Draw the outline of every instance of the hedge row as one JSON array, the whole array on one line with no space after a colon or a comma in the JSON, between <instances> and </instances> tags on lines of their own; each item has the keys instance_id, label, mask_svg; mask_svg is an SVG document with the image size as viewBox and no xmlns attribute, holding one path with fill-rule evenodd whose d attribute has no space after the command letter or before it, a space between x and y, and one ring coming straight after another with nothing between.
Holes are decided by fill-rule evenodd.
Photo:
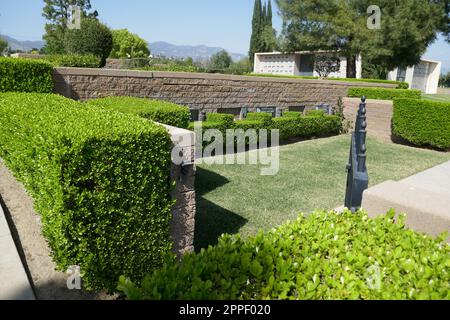
<instances>
[{"instance_id":1,"label":"hedge row","mask_svg":"<svg viewBox=\"0 0 450 320\"><path fill-rule=\"evenodd\" d=\"M393 133L418 146L430 146L445 150L450 150L450 103L436 102L423 100L405 99L394 99L393 124Z\"/></svg>"},{"instance_id":2,"label":"hedge row","mask_svg":"<svg viewBox=\"0 0 450 320\"><path fill-rule=\"evenodd\" d=\"M383 88L375 88L355 87L351 87L348 91L348 97L356 97L360 98L360 97L364 96L368 99L389 100L393 100L397 98L421 99L422 95L420 90L393 89Z\"/></svg>"},{"instance_id":3,"label":"hedge row","mask_svg":"<svg viewBox=\"0 0 450 320\"><path fill-rule=\"evenodd\" d=\"M140 118L100 109L55 95L41 94L7 93L0 95L0 155L17 178L23 183L34 200L36 211L41 215L44 235L51 249L53 259L62 272L72 265L80 265L84 285L87 290L105 289L114 290L120 275L124 274L137 281L153 268L161 265L164 257L172 250L169 229L172 201L169 194L172 187L170 181L170 156L171 142L167 131L162 127Z\"/></svg>"},{"instance_id":4,"label":"hedge row","mask_svg":"<svg viewBox=\"0 0 450 320\"><path fill-rule=\"evenodd\" d=\"M315 212L306 218L302 216L292 223L288 223L269 233L260 233L255 237L244 240L237 236L221 236L218 244L196 254L185 255L180 263L175 260L167 262L163 268L146 277L142 286L136 286L125 277L121 277L118 288L130 299L181 299L230 300L299 299L327 300L356 299L366 300L375 299L450 299L450 272L448 262L450 246L444 242L444 237L435 239L405 228L404 215L395 221L393 211L371 220L365 212L352 213L347 210L340 214L335 212Z\"/></svg>"},{"instance_id":5,"label":"hedge row","mask_svg":"<svg viewBox=\"0 0 450 320\"><path fill-rule=\"evenodd\" d=\"M357 82L374 83L393 84L397 85L397 89L408 89L410 85L406 82L390 80L376 79L372 79L340 78L327 78L326 80L340 81L351 82ZM318 80L321 79L317 76L293 76L285 75L263 74L259 74L251 73L245 75L252 76L261 77L284 78L301 79Z\"/></svg>"},{"instance_id":6,"label":"hedge row","mask_svg":"<svg viewBox=\"0 0 450 320\"><path fill-rule=\"evenodd\" d=\"M109 97L99 99L91 100L87 103L109 110L112 110L124 113L136 115L146 119L181 128L188 128L189 124L190 116L189 108L163 101L131 97Z\"/></svg>"},{"instance_id":7,"label":"hedge row","mask_svg":"<svg viewBox=\"0 0 450 320\"><path fill-rule=\"evenodd\" d=\"M53 92L54 85L53 80L53 66L45 61L14 58L8 58L0 57L0 92L28 92L49 93Z\"/></svg>"},{"instance_id":8,"label":"hedge row","mask_svg":"<svg viewBox=\"0 0 450 320\"><path fill-rule=\"evenodd\" d=\"M61 54L57 55L48 55L43 57L42 59L50 63L55 67L70 67L91 68L100 68L102 64L101 58L91 54L82 55L78 54Z\"/></svg>"},{"instance_id":9,"label":"hedge row","mask_svg":"<svg viewBox=\"0 0 450 320\"><path fill-rule=\"evenodd\" d=\"M207 114L207 120L202 123L202 128L203 132L209 129L217 129L225 135L227 129L244 129L242 130L254 129L258 132L262 129L270 130L275 129L280 130L280 139L285 140L298 137L309 138L315 136L322 136L332 134L339 134L342 126L342 120L337 116L324 115L323 111L311 115L303 116L298 112L285 112L282 117L272 118L270 114L264 113L248 113L246 119L232 122L234 117L232 115L216 114ZM189 129L194 131L194 123L190 123Z\"/></svg>"}]
</instances>

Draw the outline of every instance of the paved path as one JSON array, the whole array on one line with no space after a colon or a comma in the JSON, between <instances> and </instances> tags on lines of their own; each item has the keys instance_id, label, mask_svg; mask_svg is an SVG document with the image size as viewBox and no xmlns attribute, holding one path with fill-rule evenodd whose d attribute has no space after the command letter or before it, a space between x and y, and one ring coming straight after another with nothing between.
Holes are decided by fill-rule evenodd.
<instances>
[{"instance_id":1,"label":"paved path","mask_svg":"<svg viewBox=\"0 0 450 320\"><path fill-rule=\"evenodd\" d=\"M367 210L372 217L386 212L393 207L397 213L407 213L407 218L406 223L408 227L431 235L436 236L446 231L450 233L450 161L402 180L398 182L388 181L373 187L365 191L363 199L363 208Z\"/></svg>"},{"instance_id":2,"label":"paved path","mask_svg":"<svg viewBox=\"0 0 450 320\"><path fill-rule=\"evenodd\" d=\"M14 242L6 219L2 208L0 204L0 300L35 300L34 294L29 282L25 271Z\"/></svg>"}]
</instances>

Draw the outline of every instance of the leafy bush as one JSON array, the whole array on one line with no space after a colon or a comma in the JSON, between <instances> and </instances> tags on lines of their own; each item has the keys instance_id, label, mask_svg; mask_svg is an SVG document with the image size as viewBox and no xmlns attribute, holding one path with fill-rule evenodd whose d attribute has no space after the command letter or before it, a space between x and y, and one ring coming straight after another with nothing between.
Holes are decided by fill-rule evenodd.
<instances>
[{"instance_id":1,"label":"leafy bush","mask_svg":"<svg viewBox=\"0 0 450 320\"><path fill-rule=\"evenodd\" d=\"M108 97L99 99L91 100L87 103L109 110L115 110L123 113L134 114L147 119L180 128L188 128L190 117L189 108L164 101L130 97Z\"/></svg>"},{"instance_id":2,"label":"leafy bush","mask_svg":"<svg viewBox=\"0 0 450 320\"><path fill-rule=\"evenodd\" d=\"M281 117L273 119L272 129L280 129L280 139L285 140L292 138L301 137L305 138L314 137L318 137L333 134L339 134L342 127L342 120L337 116L324 115L319 117L315 116L306 116L298 118L288 117Z\"/></svg>"},{"instance_id":3,"label":"leafy bush","mask_svg":"<svg viewBox=\"0 0 450 320\"><path fill-rule=\"evenodd\" d=\"M272 117L270 114L263 112L258 113L252 112L250 113L248 113L246 117L246 120L255 121L259 121L264 123L268 125L270 125L272 121Z\"/></svg>"},{"instance_id":4,"label":"leafy bush","mask_svg":"<svg viewBox=\"0 0 450 320\"><path fill-rule=\"evenodd\" d=\"M40 94L7 93L0 96L0 155L17 178L23 183L34 200L35 208L42 218L43 234L47 240L58 269L63 271L73 265L80 265L84 284L87 290L106 288L114 291L119 275L124 274L138 282L151 268L160 266L164 258L171 250L169 227L171 216L170 208L172 204L169 194L172 187L170 181L170 161L171 139L164 128L137 117L104 110L54 95Z\"/></svg>"},{"instance_id":5,"label":"leafy bush","mask_svg":"<svg viewBox=\"0 0 450 320\"><path fill-rule=\"evenodd\" d=\"M427 145L446 150L450 150L450 103L445 103L422 100L406 99L394 99L393 126L393 133L416 145L421 146Z\"/></svg>"},{"instance_id":6,"label":"leafy bush","mask_svg":"<svg viewBox=\"0 0 450 320\"><path fill-rule=\"evenodd\" d=\"M90 54L83 54L85 55L77 54L61 54L59 55L48 55L43 58L44 60L49 62L55 67L70 67L91 68L101 68L101 59L97 56Z\"/></svg>"},{"instance_id":7,"label":"leafy bush","mask_svg":"<svg viewBox=\"0 0 450 320\"><path fill-rule=\"evenodd\" d=\"M227 128L232 128L234 124L234 116L229 114L209 113L206 118L206 122L210 122L221 123L227 126Z\"/></svg>"},{"instance_id":8,"label":"leafy bush","mask_svg":"<svg viewBox=\"0 0 450 320\"><path fill-rule=\"evenodd\" d=\"M401 215L395 223L393 211L371 220L365 212L352 213L346 210L342 213L316 211L306 218L302 215L293 223L289 222L277 229L265 234L261 232L255 237L244 240L237 236L223 235L218 244L196 254L185 255L180 263L175 260L167 262L163 268L146 277L141 287L137 287L124 277L121 277L118 288L130 299L216 299L220 300L251 299L317 299L321 300L336 299L450 299L450 277L448 259L450 252L450 246L443 241L443 237L435 239L405 228L405 217Z\"/></svg>"},{"instance_id":9,"label":"leafy bush","mask_svg":"<svg viewBox=\"0 0 450 320\"><path fill-rule=\"evenodd\" d=\"M104 66L113 46L113 39L112 34L108 27L107 27L94 18L83 18L81 21L81 29L66 30L64 37L64 44L66 52L72 54L91 54L100 57L102 68Z\"/></svg>"},{"instance_id":10,"label":"leafy bush","mask_svg":"<svg viewBox=\"0 0 450 320\"><path fill-rule=\"evenodd\" d=\"M110 55L111 58L147 58L150 54L147 42L136 34L131 33L126 29L122 29L118 30L112 30L113 42L113 46Z\"/></svg>"},{"instance_id":11,"label":"leafy bush","mask_svg":"<svg viewBox=\"0 0 450 320\"><path fill-rule=\"evenodd\" d=\"M346 78L328 78L327 80L339 81L350 82L358 82L373 83L396 84L398 89L408 89L410 85L406 82L396 81L391 80L373 79L366 79ZM320 78L316 76L293 76L283 75L263 74L259 74L251 73L246 75L251 76L268 77L279 78L283 78L302 79L317 80Z\"/></svg>"},{"instance_id":12,"label":"leafy bush","mask_svg":"<svg viewBox=\"0 0 450 320\"><path fill-rule=\"evenodd\" d=\"M306 112L307 116L313 116L320 117L325 116L325 111L323 110L309 110Z\"/></svg>"},{"instance_id":13,"label":"leafy bush","mask_svg":"<svg viewBox=\"0 0 450 320\"><path fill-rule=\"evenodd\" d=\"M360 97L364 96L368 99L389 100L393 100L396 98L404 98L417 99L421 99L422 94L420 90L393 89L381 88L371 88L357 87L349 88L348 95L350 97Z\"/></svg>"},{"instance_id":14,"label":"leafy bush","mask_svg":"<svg viewBox=\"0 0 450 320\"><path fill-rule=\"evenodd\" d=\"M0 58L0 92L9 92L7 91L25 92L51 93L54 87L53 78L53 69L52 65L44 61L13 58Z\"/></svg>"},{"instance_id":15,"label":"leafy bush","mask_svg":"<svg viewBox=\"0 0 450 320\"><path fill-rule=\"evenodd\" d=\"M290 117L297 118L302 116L302 113L300 112L288 111L284 111L282 114L283 117Z\"/></svg>"}]
</instances>

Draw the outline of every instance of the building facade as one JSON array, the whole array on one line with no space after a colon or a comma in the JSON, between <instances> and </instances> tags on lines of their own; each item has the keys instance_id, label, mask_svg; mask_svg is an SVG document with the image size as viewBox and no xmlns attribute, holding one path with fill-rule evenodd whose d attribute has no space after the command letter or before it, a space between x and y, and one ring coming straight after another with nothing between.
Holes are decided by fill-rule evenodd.
<instances>
[{"instance_id":1,"label":"building facade","mask_svg":"<svg viewBox=\"0 0 450 320\"><path fill-rule=\"evenodd\" d=\"M388 73L388 80L403 81L409 83L411 89L416 89L420 90L424 93L429 94L436 94L437 92L441 70L442 63L438 61L422 59L420 63L414 66L406 68L397 68L392 71Z\"/></svg>"},{"instance_id":2,"label":"building facade","mask_svg":"<svg viewBox=\"0 0 450 320\"><path fill-rule=\"evenodd\" d=\"M289 76L314 76L318 77L319 75L314 69L314 56L318 54L322 54L326 52L323 52L300 51L302 52L286 53L277 52L263 53L256 53L254 61L254 72L258 74L286 75ZM340 65L340 70L329 75L330 78L347 78L347 61L346 57L340 57L341 62ZM362 71L361 56L357 56L356 67L357 78L361 78Z\"/></svg>"}]
</instances>

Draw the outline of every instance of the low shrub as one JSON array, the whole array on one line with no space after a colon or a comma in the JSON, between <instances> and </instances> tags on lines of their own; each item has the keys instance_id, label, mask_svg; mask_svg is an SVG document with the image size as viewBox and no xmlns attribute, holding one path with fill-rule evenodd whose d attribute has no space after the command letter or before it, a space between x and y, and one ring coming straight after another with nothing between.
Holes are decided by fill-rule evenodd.
<instances>
[{"instance_id":1,"label":"low shrub","mask_svg":"<svg viewBox=\"0 0 450 320\"><path fill-rule=\"evenodd\" d=\"M325 116L325 111L323 110L308 110L306 113L307 116L316 116L320 117Z\"/></svg>"},{"instance_id":2,"label":"low shrub","mask_svg":"<svg viewBox=\"0 0 450 320\"><path fill-rule=\"evenodd\" d=\"M302 113L300 112L288 111L284 111L282 114L283 117L289 117L298 118L302 116Z\"/></svg>"},{"instance_id":3,"label":"low shrub","mask_svg":"<svg viewBox=\"0 0 450 320\"><path fill-rule=\"evenodd\" d=\"M208 113L206 117L206 122L221 123L225 124L228 128L232 128L234 124L234 116L230 114Z\"/></svg>"},{"instance_id":4,"label":"low shrub","mask_svg":"<svg viewBox=\"0 0 450 320\"><path fill-rule=\"evenodd\" d=\"M404 98L417 99L421 99L422 94L420 90L393 89L381 88L371 88L357 87L349 88L348 95L350 97L360 97L364 96L368 99L389 100L393 100L396 98Z\"/></svg>"},{"instance_id":5,"label":"low shrub","mask_svg":"<svg viewBox=\"0 0 450 320\"><path fill-rule=\"evenodd\" d=\"M196 254L186 254L180 262L174 260L166 262L163 268L148 275L141 286L136 286L125 277L121 277L118 288L130 299L154 299L257 300L312 299L316 300L341 299L439 299L448 300L450 296L450 275L448 261L450 246L444 242L444 236L435 239L405 228L405 215L394 221L394 211L371 220L365 212L352 213L346 209L343 213L317 211L307 217L301 216L294 222L289 222L275 230L244 240L237 236L223 235L218 244Z\"/></svg>"},{"instance_id":6,"label":"low shrub","mask_svg":"<svg viewBox=\"0 0 450 320\"><path fill-rule=\"evenodd\" d=\"M172 201L169 194L172 188L170 180L171 152L171 138L164 128L138 117L112 112L54 95L42 94L6 93L0 96L0 155L14 174L24 185L34 200L35 209L41 215L43 232L59 270L64 271L71 265L80 265L85 289L92 290L105 288L114 291L118 278L122 273L138 282L152 268L159 267L171 250L170 227Z\"/></svg>"},{"instance_id":7,"label":"low shrub","mask_svg":"<svg viewBox=\"0 0 450 320\"><path fill-rule=\"evenodd\" d=\"M273 119L272 129L280 129L280 140L286 140L292 138L297 138L304 137L302 138L319 137L332 134L339 134L342 128L342 120L337 116L324 115L320 116L306 116L298 118L288 117L281 117Z\"/></svg>"},{"instance_id":8,"label":"low shrub","mask_svg":"<svg viewBox=\"0 0 450 320\"><path fill-rule=\"evenodd\" d=\"M436 102L423 100L405 99L394 99L393 124L393 133L418 146L430 146L445 150L450 150L450 103Z\"/></svg>"},{"instance_id":9,"label":"low shrub","mask_svg":"<svg viewBox=\"0 0 450 320\"><path fill-rule=\"evenodd\" d=\"M190 115L189 108L164 101L130 97L108 97L99 99L91 100L87 103L109 110L113 110L124 113L134 114L146 119L181 128L188 128L190 119Z\"/></svg>"},{"instance_id":10,"label":"low shrub","mask_svg":"<svg viewBox=\"0 0 450 320\"><path fill-rule=\"evenodd\" d=\"M251 112L247 114L246 119L246 120L253 121L257 121L262 122L267 125L270 125L272 121L273 117L269 114L264 112L255 113L257 112Z\"/></svg>"},{"instance_id":11,"label":"low shrub","mask_svg":"<svg viewBox=\"0 0 450 320\"><path fill-rule=\"evenodd\" d=\"M50 64L44 61L30 59L12 58L0 58L0 92L27 92L50 93L52 92L54 87L53 78L53 66Z\"/></svg>"},{"instance_id":12,"label":"low shrub","mask_svg":"<svg viewBox=\"0 0 450 320\"><path fill-rule=\"evenodd\" d=\"M59 55L49 55L44 57L43 59L49 62L55 67L70 67L91 68L100 68L102 63L101 58L91 54L87 54L83 55L79 54L61 54Z\"/></svg>"}]
</instances>

